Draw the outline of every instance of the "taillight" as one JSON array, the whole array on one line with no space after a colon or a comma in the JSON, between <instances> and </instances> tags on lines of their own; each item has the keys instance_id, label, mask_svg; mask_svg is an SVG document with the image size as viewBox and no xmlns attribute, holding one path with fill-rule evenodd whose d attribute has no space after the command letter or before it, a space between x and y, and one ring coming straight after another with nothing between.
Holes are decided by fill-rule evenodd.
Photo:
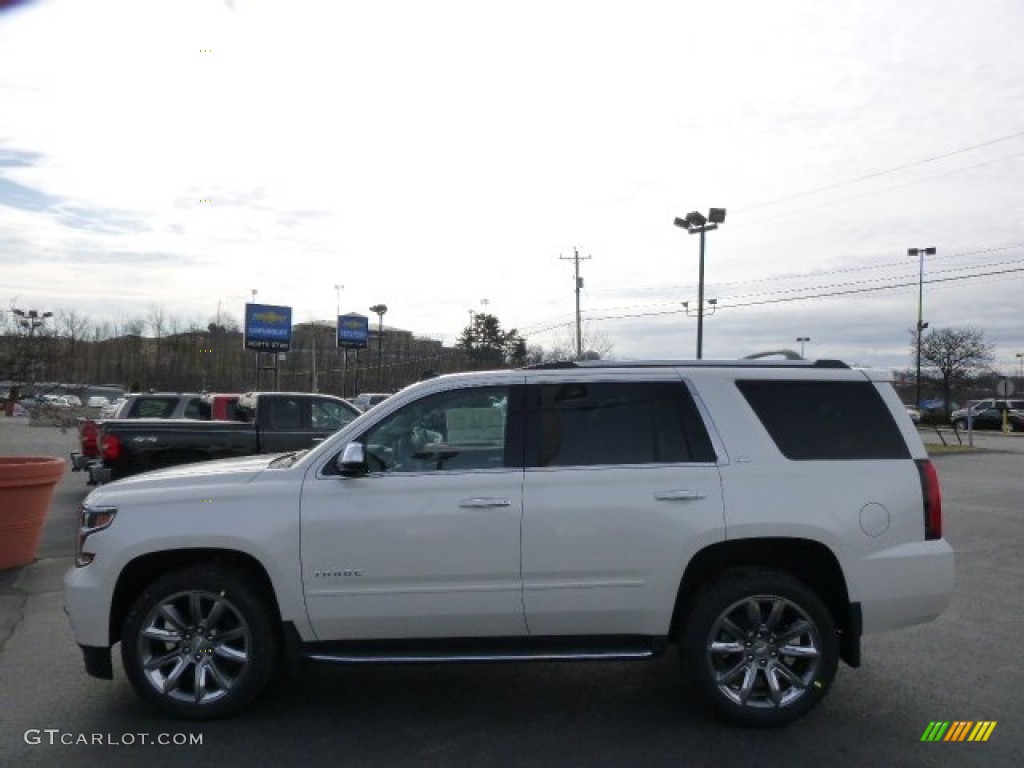
<instances>
[{"instance_id":1,"label":"taillight","mask_svg":"<svg viewBox=\"0 0 1024 768\"><path fill-rule=\"evenodd\" d=\"M925 540L936 540L942 538L942 523L941 492L937 473L934 466L930 460L924 459L915 461L918 468L921 483L923 500L925 535Z\"/></svg>"},{"instance_id":2,"label":"taillight","mask_svg":"<svg viewBox=\"0 0 1024 768\"><path fill-rule=\"evenodd\" d=\"M98 430L96 424L91 421L87 421L82 425L81 436L81 443L83 456L94 457L98 455L98 442L97 444Z\"/></svg>"},{"instance_id":3,"label":"taillight","mask_svg":"<svg viewBox=\"0 0 1024 768\"><path fill-rule=\"evenodd\" d=\"M102 457L104 461L116 461L120 458L121 448L121 443L118 437L114 435L108 435L104 434L101 438L101 447Z\"/></svg>"}]
</instances>

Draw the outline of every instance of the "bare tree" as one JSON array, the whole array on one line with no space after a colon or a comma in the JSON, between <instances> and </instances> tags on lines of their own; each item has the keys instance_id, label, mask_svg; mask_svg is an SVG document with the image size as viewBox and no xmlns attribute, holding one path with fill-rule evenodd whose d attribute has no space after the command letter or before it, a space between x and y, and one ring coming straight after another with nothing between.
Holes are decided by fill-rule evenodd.
<instances>
[{"instance_id":1,"label":"bare tree","mask_svg":"<svg viewBox=\"0 0 1024 768\"><path fill-rule=\"evenodd\" d=\"M78 383L88 377L84 374L88 369L80 349L81 343L87 337L90 324L88 317L74 309L70 310L59 310L56 314L57 333L63 338L65 347L67 351L65 372L62 377L69 381Z\"/></svg>"},{"instance_id":2,"label":"bare tree","mask_svg":"<svg viewBox=\"0 0 1024 768\"><path fill-rule=\"evenodd\" d=\"M988 371L994 361L994 345L986 342L982 331L969 328L947 328L934 330L921 337L921 357L923 362L936 370L938 378L941 382L944 400L948 409L952 399L953 390L968 383L978 376ZM911 348L912 357L916 359L917 349L917 339L915 333L912 337Z\"/></svg>"},{"instance_id":3,"label":"bare tree","mask_svg":"<svg viewBox=\"0 0 1024 768\"><path fill-rule=\"evenodd\" d=\"M602 359L607 357L614 351L614 344L607 335L594 329L590 322L585 322L582 328L582 339L583 359ZM564 329L563 335L558 338L552 348L545 355L545 361L552 362L571 361L576 359L576 347L575 330L573 326L567 325Z\"/></svg>"}]
</instances>

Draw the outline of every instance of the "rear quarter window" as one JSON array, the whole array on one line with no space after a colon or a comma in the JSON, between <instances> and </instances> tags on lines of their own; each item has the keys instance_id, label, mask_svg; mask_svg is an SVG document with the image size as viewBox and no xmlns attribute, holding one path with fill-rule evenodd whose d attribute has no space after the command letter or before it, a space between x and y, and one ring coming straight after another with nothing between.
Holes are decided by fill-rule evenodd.
<instances>
[{"instance_id":1,"label":"rear quarter window","mask_svg":"<svg viewBox=\"0 0 1024 768\"><path fill-rule=\"evenodd\" d=\"M910 458L909 450L889 409L872 383L852 381L739 380L737 386L783 455L792 460L828 460L901 459Z\"/></svg>"},{"instance_id":2,"label":"rear quarter window","mask_svg":"<svg viewBox=\"0 0 1024 768\"><path fill-rule=\"evenodd\" d=\"M176 398L147 397L136 400L130 412L137 418L170 418L177 402Z\"/></svg>"}]
</instances>

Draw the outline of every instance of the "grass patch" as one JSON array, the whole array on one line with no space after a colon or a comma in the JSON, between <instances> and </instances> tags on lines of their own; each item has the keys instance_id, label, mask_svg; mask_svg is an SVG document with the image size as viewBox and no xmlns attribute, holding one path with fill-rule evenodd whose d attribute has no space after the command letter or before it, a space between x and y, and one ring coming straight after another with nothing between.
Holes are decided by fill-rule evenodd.
<instances>
[{"instance_id":1,"label":"grass patch","mask_svg":"<svg viewBox=\"0 0 1024 768\"><path fill-rule=\"evenodd\" d=\"M924 445L930 455L955 454L962 453L971 453L982 450L975 446L950 444L951 445L933 444L928 444Z\"/></svg>"}]
</instances>

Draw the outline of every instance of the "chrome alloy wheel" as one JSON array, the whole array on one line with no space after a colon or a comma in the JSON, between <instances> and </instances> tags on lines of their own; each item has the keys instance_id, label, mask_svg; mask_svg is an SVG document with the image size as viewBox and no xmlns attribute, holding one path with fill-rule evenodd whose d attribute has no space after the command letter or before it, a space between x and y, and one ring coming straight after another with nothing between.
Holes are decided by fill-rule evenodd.
<instances>
[{"instance_id":1,"label":"chrome alloy wheel","mask_svg":"<svg viewBox=\"0 0 1024 768\"><path fill-rule=\"evenodd\" d=\"M235 605L221 594L199 590L173 593L155 605L144 618L136 643L144 677L159 694L172 700L200 705L216 702L229 694L248 668L253 641L253 634L248 623Z\"/></svg>"},{"instance_id":2,"label":"chrome alloy wheel","mask_svg":"<svg viewBox=\"0 0 1024 768\"><path fill-rule=\"evenodd\" d=\"M822 662L822 645L819 627L799 605L782 597L770 595L752 595L729 606L715 620L708 636L706 659L712 670L715 683L722 694L738 706L759 708L786 708L803 698L815 684Z\"/></svg>"}]
</instances>

